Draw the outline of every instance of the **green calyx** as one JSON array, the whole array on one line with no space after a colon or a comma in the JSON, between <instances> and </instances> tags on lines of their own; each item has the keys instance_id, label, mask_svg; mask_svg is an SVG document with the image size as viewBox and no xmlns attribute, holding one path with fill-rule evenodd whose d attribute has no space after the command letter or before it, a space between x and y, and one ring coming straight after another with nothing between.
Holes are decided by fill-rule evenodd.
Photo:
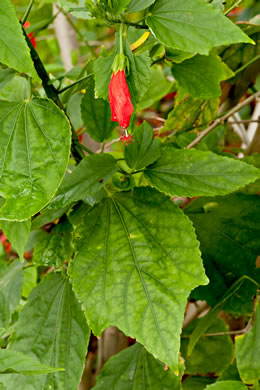
<instances>
[{"instance_id":1,"label":"green calyx","mask_svg":"<svg viewBox=\"0 0 260 390\"><path fill-rule=\"evenodd\" d=\"M121 53L117 55L116 56L113 63L112 68L113 73L115 73L119 71L125 70L128 72L130 67L129 62L129 60L127 56L126 56L122 53Z\"/></svg>"}]
</instances>

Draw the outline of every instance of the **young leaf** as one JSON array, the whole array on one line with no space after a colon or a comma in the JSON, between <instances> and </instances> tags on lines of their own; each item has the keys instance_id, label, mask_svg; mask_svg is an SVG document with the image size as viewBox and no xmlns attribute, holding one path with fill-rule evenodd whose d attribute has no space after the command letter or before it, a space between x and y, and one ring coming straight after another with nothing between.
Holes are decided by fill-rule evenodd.
<instances>
[{"instance_id":1,"label":"young leaf","mask_svg":"<svg viewBox=\"0 0 260 390\"><path fill-rule=\"evenodd\" d=\"M66 220L62 222L59 222L57 226L42 240L37 242L34 249L33 258L33 262L36 264L49 266L60 267L65 260L69 260L72 254L72 247L71 243L72 235L71 237L72 228L71 224Z\"/></svg>"},{"instance_id":2,"label":"young leaf","mask_svg":"<svg viewBox=\"0 0 260 390\"><path fill-rule=\"evenodd\" d=\"M91 81L88 85L86 92L81 102L81 113L82 119L86 127L86 130L91 137L93 139L98 142L102 142L110 137L114 128L117 126L117 123L111 121L111 111L109 103L101 98L97 99L94 96L94 81Z\"/></svg>"},{"instance_id":3,"label":"young leaf","mask_svg":"<svg viewBox=\"0 0 260 390\"><path fill-rule=\"evenodd\" d=\"M64 371L64 369L62 368L49 367L49 366L42 364L38 361L17 351L13 351L4 349L0 349L0 375L7 374L19 374L27 376L39 375L51 373L59 371Z\"/></svg>"},{"instance_id":4,"label":"young leaf","mask_svg":"<svg viewBox=\"0 0 260 390\"><path fill-rule=\"evenodd\" d=\"M164 371L164 364L157 360L150 354L139 344L137 343L109 359L97 379L97 383L93 390L102 390L106 389L113 390L130 390L134 389L153 390L157 389L166 390L180 390L180 384L181 376L177 377L171 370Z\"/></svg>"},{"instance_id":5,"label":"young leaf","mask_svg":"<svg viewBox=\"0 0 260 390\"><path fill-rule=\"evenodd\" d=\"M219 156L211 152L203 152L196 150L181 150L170 147L167 147L162 150L161 158L145 170L145 177L151 185L159 190L171 195L192 197L202 195L211 196L218 195L223 195L234 191L259 178L260 171L252 166L231 158Z\"/></svg>"},{"instance_id":6,"label":"young leaf","mask_svg":"<svg viewBox=\"0 0 260 390\"><path fill-rule=\"evenodd\" d=\"M82 160L78 166L72 171L72 173L66 176L54 199L48 207L53 208L51 209L63 208L74 202L96 194L100 190L104 187L104 186L117 171L117 162L110 154L98 154L88 156Z\"/></svg>"},{"instance_id":7,"label":"young leaf","mask_svg":"<svg viewBox=\"0 0 260 390\"><path fill-rule=\"evenodd\" d=\"M260 357L259 353L260 349L260 305L258 301L256 301L256 312L254 320L254 324L253 328L249 332L249 333L238 336L236 336L235 341L235 351L237 362L237 366L242 380L246 383L253 383L258 380L260 380Z\"/></svg>"},{"instance_id":8,"label":"young leaf","mask_svg":"<svg viewBox=\"0 0 260 390\"><path fill-rule=\"evenodd\" d=\"M160 157L160 143L159 139L153 140L153 130L151 126L146 122L142 122L144 123L133 132L134 142L125 148L125 159L128 166L136 170L143 168L147 166L152 163Z\"/></svg>"},{"instance_id":9,"label":"young leaf","mask_svg":"<svg viewBox=\"0 0 260 390\"><path fill-rule=\"evenodd\" d=\"M219 382L206 386L205 390L247 390L247 388L242 382L236 381L219 381Z\"/></svg>"},{"instance_id":10,"label":"young leaf","mask_svg":"<svg viewBox=\"0 0 260 390\"><path fill-rule=\"evenodd\" d=\"M23 255L25 250L26 245L28 241L31 228L31 220L30 220L22 222L18 222L0 221L0 227L4 232L6 236L11 243L14 248L17 252L21 261L25 260L24 259Z\"/></svg>"},{"instance_id":11,"label":"young leaf","mask_svg":"<svg viewBox=\"0 0 260 390\"><path fill-rule=\"evenodd\" d=\"M71 136L69 123L64 114L53 102L47 99L36 98L30 101L11 102L0 101L0 180L0 194L6 201L1 209L1 219L20 221L26 220L39 211L48 203L55 193L64 175L69 160Z\"/></svg>"},{"instance_id":12,"label":"young leaf","mask_svg":"<svg viewBox=\"0 0 260 390\"><path fill-rule=\"evenodd\" d=\"M131 0L128 6L128 10L130 13L134 13L142 10L148 7L154 3L156 1L154 0Z\"/></svg>"},{"instance_id":13,"label":"young leaf","mask_svg":"<svg viewBox=\"0 0 260 390\"><path fill-rule=\"evenodd\" d=\"M77 389L81 378L90 332L80 305L75 297L68 279L57 273L48 275L32 292L27 302L21 311L19 319L17 323L15 336L10 346L9 350L16 351L35 357L44 365L63 367L65 371L44 376L32 377L23 377L16 375L5 376L1 381L9 389L23 390L48 389L51 387L55 389Z\"/></svg>"},{"instance_id":14,"label":"young leaf","mask_svg":"<svg viewBox=\"0 0 260 390\"><path fill-rule=\"evenodd\" d=\"M0 58L0 62L16 70L21 73L23 72L27 73L32 77L38 78L37 74L34 68L29 49L25 40L20 23L19 22L16 15L16 11L15 7L10 0L1 0L0 16L1 34L0 40L1 44Z\"/></svg>"},{"instance_id":15,"label":"young leaf","mask_svg":"<svg viewBox=\"0 0 260 390\"><path fill-rule=\"evenodd\" d=\"M138 340L148 351L175 370L178 368L179 337L187 298L191 289L200 284L206 284L207 282L201 262L198 246L192 225L179 208L165 196L157 191L147 187L134 189L133 193L117 193L88 210L76 232L80 239L76 256L70 265L69 272L76 292L86 311L87 318L95 334L100 335L104 329L112 325L118 326L124 333Z\"/></svg>"},{"instance_id":16,"label":"young leaf","mask_svg":"<svg viewBox=\"0 0 260 390\"><path fill-rule=\"evenodd\" d=\"M186 51L194 52L207 55L213 47L235 43L243 42L254 43L248 36L218 10L207 4L202 0L185 0L185 3L181 0L157 0L155 4L150 8L150 13L147 19L147 23L151 30L158 40L170 47Z\"/></svg>"},{"instance_id":17,"label":"young leaf","mask_svg":"<svg viewBox=\"0 0 260 390\"><path fill-rule=\"evenodd\" d=\"M172 70L173 75L178 82L179 86L192 96L204 99L210 99L219 97L221 94L220 82L232 77L234 74L224 62L222 62L219 56L212 54L208 56L197 55L178 64L173 65Z\"/></svg>"}]
</instances>

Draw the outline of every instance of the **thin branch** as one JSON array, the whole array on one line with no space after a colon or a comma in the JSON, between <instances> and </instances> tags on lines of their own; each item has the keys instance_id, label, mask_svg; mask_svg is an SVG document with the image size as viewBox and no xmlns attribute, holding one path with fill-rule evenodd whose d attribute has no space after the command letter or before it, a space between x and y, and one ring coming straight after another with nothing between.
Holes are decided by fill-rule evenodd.
<instances>
[{"instance_id":1,"label":"thin branch","mask_svg":"<svg viewBox=\"0 0 260 390\"><path fill-rule=\"evenodd\" d=\"M196 145L204 138L214 129L220 124L223 124L226 120L232 116L241 109L253 101L257 98L260 97L260 91L257 92L246 99L242 102L238 104L229 111L229 112L222 116L218 118L206 129L193 141L186 147L186 149L190 149Z\"/></svg>"},{"instance_id":2,"label":"thin branch","mask_svg":"<svg viewBox=\"0 0 260 390\"><path fill-rule=\"evenodd\" d=\"M58 94L60 94L71 88L85 80L86 80L94 75L93 73L90 74L76 81L68 86L65 87L60 90L57 91Z\"/></svg>"},{"instance_id":3,"label":"thin branch","mask_svg":"<svg viewBox=\"0 0 260 390\"><path fill-rule=\"evenodd\" d=\"M238 0L236 3L227 10L225 11L224 15L228 15L232 10L236 8L241 4L243 0Z\"/></svg>"},{"instance_id":4,"label":"thin branch","mask_svg":"<svg viewBox=\"0 0 260 390\"><path fill-rule=\"evenodd\" d=\"M260 123L260 119L256 120L252 119L248 120L232 120L231 124L232 123L237 124L243 124L256 123Z\"/></svg>"},{"instance_id":5,"label":"thin branch","mask_svg":"<svg viewBox=\"0 0 260 390\"><path fill-rule=\"evenodd\" d=\"M34 0L31 0L27 9L26 10L24 15L22 19L21 20L22 25L24 25L24 24L26 21L31 11L32 7L34 3Z\"/></svg>"},{"instance_id":6,"label":"thin branch","mask_svg":"<svg viewBox=\"0 0 260 390\"><path fill-rule=\"evenodd\" d=\"M235 75L236 75L242 71L254 62L260 59L260 54L259 54L242 66L235 71Z\"/></svg>"}]
</instances>

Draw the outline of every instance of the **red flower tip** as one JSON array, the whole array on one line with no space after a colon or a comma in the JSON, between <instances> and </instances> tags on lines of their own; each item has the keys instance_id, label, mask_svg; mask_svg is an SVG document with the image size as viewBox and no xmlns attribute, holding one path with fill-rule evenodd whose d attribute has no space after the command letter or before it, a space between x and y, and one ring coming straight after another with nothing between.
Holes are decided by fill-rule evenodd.
<instances>
[{"instance_id":1,"label":"red flower tip","mask_svg":"<svg viewBox=\"0 0 260 390\"><path fill-rule=\"evenodd\" d=\"M126 143L127 147L130 142L130 144L136 140L133 139L133 135L129 134L126 132L124 136L123 134L120 138L120 140L122 143Z\"/></svg>"},{"instance_id":2,"label":"red flower tip","mask_svg":"<svg viewBox=\"0 0 260 390\"><path fill-rule=\"evenodd\" d=\"M36 41L33 35L33 33L30 33L29 32L28 37L30 40L34 48L36 48ZM26 21L23 26L25 29L29 27L30 26L30 22Z\"/></svg>"},{"instance_id":3,"label":"red flower tip","mask_svg":"<svg viewBox=\"0 0 260 390\"><path fill-rule=\"evenodd\" d=\"M125 72L124 70L120 70L113 73L111 79L109 86L109 99L111 110L111 121L118 121L119 125L124 129L128 128L130 121L131 115L134 111L128 86L126 81Z\"/></svg>"}]
</instances>

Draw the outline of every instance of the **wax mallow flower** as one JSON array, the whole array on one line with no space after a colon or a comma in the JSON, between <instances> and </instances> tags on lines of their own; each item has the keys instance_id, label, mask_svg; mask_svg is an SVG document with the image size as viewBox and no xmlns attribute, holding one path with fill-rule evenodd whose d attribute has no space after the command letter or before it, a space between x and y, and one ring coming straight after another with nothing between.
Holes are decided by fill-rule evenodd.
<instances>
[{"instance_id":1,"label":"wax mallow flower","mask_svg":"<svg viewBox=\"0 0 260 390\"><path fill-rule=\"evenodd\" d=\"M131 115L134 111L129 90L126 79L125 70L127 68L128 60L123 54L116 55L116 57L112 67L113 72L109 86L109 100L112 114L111 121L118 121L119 125L124 129L126 129L129 127Z\"/></svg>"}]
</instances>

